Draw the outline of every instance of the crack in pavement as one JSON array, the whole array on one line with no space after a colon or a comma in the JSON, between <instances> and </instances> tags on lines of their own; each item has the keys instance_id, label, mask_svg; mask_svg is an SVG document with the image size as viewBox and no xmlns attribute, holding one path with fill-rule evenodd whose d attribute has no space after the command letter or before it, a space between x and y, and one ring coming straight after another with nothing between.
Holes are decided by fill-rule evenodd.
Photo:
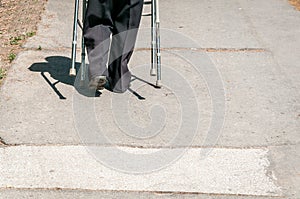
<instances>
[{"instance_id":1,"label":"crack in pavement","mask_svg":"<svg viewBox=\"0 0 300 199\"><path fill-rule=\"evenodd\" d=\"M8 144L0 137L0 147L1 145L8 146Z\"/></svg>"},{"instance_id":2,"label":"crack in pavement","mask_svg":"<svg viewBox=\"0 0 300 199\"><path fill-rule=\"evenodd\" d=\"M270 196L260 195L240 194L229 194L213 193L195 192L191 192L171 191L157 191L137 190L108 190L104 189L102 190L84 189L78 188L74 189L70 188L62 188L58 187L52 188L24 188L8 187L6 188L0 188L0 192L4 190L8 190L29 191L73 191L88 192L92 192L103 193L107 192L130 193L144 193L148 194L169 195L169 194L176 195L195 195L212 196L219 197L223 196L248 197L253 197L272 198L285 198L285 196Z\"/></svg>"},{"instance_id":3,"label":"crack in pavement","mask_svg":"<svg viewBox=\"0 0 300 199\"><path fill-rule=\"evenodd\" d=\"M173 50L178 51L188 51L205 52L270 52L266 49L262 48L194 48L176 47L172 47L170 48L161 48L161 51L169 51ZM151 50L151 48L137 48L136 51L146 51Z\"/></svg>"},{"instance_id":4,"label":"crack in pavement","mask_svg":"<svg viewBox=\"0 0 300 199\"><path fill-rule=\"evenodd\" d=\"M171 47L169 48L161 48L161 51L173 51L171 50L178 51L186 51L205 52L229 52L251 52L255 53L267 52L271 52L267 49L263 48L196 48L178 47ZM29 50L36 51L45 51L43 52L52 51L68 51L72 48L65 47L61 47L53 49L54 48L44 48L41 50L39 50L36 48L27 47L25 48L28 52ZM136 53L137 52L142 51L151 51L151 48L135 48ZM81 48L79 48L75 49L79 52L81 51Z\"/></svg>"},{"instance_id":5,"label":"crack in pavement","mask_svg":"<svg viewBox=\"0 0 300 199\"><path fill-rule=\"evenodd\" d=\"M296 146L300 144L300 143L287 143L268 145L260 145L244 146L240 147L230 146L209 146L211 145L205 146L199 146L201 145L195 146L153 146L149 145L147 146L143 145L123 144L98 144L94 143L86 144L65 144L61 143L57 144L34 144L30 143L14 144L5 143L0 137L0 144L1 144L7 147L23 147L21 146L28 147L74 147L78 146L95 147L101 147L105 148L114 147L124 147L136 149L180 149L184 148L193 149L265 149L273 147L277 147Z\"/></svg>"}]
</instances>

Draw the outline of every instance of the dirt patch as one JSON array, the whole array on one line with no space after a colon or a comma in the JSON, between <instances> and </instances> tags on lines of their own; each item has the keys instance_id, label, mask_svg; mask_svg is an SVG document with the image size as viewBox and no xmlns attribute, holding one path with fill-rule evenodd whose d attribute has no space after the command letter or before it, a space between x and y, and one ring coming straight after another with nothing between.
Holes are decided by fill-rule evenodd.
<instances>
[{"instance_id":1,"label":"dirt patch","mask_svg":"<svg viewBox=\"0 0 300 199\"><path fill-rule=\"evenodd\" d=\"M11 64L11 62L15 59L17 54L22 50L22 46L28 37L33 37L36 33L37 25L41 18L41 15L44 10L45 4L47 0L0 0L0 57L0 85L4 78L7 70Z\"/></svg>"},{"instance_id":2,"label":"dirt patch","mask_svg":"<svg viewBox=\"0 0 300 199\"><path fill-rule=\"evenodd\" d=\"M296 9L300 11L300 0L289 0L289 1L292 5L296 7Z\"/></svg>"}]
</instances>

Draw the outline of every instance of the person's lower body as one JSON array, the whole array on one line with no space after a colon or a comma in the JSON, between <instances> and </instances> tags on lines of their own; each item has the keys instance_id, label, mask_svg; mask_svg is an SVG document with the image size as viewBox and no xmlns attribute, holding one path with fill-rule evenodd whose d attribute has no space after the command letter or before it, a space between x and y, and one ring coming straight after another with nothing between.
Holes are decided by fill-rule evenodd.
<instances>
[{"instance_id":1,"label":"person's lower body","mask_svg":"<svg viewBox=\"0 0 300 199\"><path fill-rule=\"evenodd\" d=\"M133 52L143 7L143 0L89 0L85 19L84 30L84 36L89 60L88 75L90 80L100 77L107 77L111 88L115 92L125 92L129 87L131 78L131 74L128 68L128 63Z\"/></svg>"}]
</instances>

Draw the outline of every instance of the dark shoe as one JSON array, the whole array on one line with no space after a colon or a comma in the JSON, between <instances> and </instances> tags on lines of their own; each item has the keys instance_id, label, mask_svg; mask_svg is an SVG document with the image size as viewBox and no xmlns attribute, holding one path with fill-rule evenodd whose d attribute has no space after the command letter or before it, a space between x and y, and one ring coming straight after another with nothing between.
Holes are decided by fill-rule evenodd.
<instances>
[{"instance_id":1,"label":"dark shoe","mask_svg":"<svg viewBox=\"0 0 300 199\"><path fill-rule=\"evenodd\" d=\"M92 78L90 82L89 83L89 87L90 89L99 90L103 90L105 86L108 81L107 82L107 77L105 76L95 76L97 77Z\"/></svg>"},{"instance_id":2,"label":"dark shoe","mask_svg":"<svg viewBox=\"0 0 300 199\"><path fill-rule=\"evenodd\" d=\"M105 89L111 91L112 91L112 90L109 80L108 80L104 86Z\"/></svg>"}]
</instances>

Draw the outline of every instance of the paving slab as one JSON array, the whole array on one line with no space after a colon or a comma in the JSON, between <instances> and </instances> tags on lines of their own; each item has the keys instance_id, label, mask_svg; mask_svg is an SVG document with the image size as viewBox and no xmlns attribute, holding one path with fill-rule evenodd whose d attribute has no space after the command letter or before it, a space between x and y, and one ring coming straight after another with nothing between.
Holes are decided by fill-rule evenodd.
<instances>
[{"instance_id":1,"label":"paving slab","mask_svg":"<svg viewBox=\"0 0 300 199\"><path fill-rule=\"evenodd\" d=\"M147 154L154 154L157 150L149 149L141 149L122 147L119 150L129 154L131 158L127 159L123 159L121 165L118 165L118 157L112 157L111 162L106 162L105 158L96 159L99 154L90 154L91 150L103 152L108 155L113 155L109 152L115 147L92 147L88 152L84 146L46 146L42 147L36 146L15 146L0 148L1 168L1 177L0 184L1 188L55 188L78 189L105 190L149 191L172 192L210 193L229 194L237 194L265 196L281 196L281 191L270 175L266 175L269 165L267 149L212 149L210 153L206 156L201 156L201 149L188 149L178 161L168 163L158 170L140 174L132 173L127 165L134 161L137 168L133 172L138 171L139 167L143 167L144 159ZM156 156L157 160L149 161L148 164L159 164L159 160L160 156ZM138 158L138 154L144 154L143 158ZM135 162L135 157L140 160ZM119 170L119 166L124 171Z\"/></svg>"},{"instance_id":2,"label":"paving slab","mask_svg":"<svg viewBox=\"0 0 300 199\"><path fill-rule=\"evenodd\" d=\"M243 147L258 146L279 145L299 142L298 131L299 127L297 105L299 94L295 88L290 87L284 76L276 71L276 65L269 52L257 53L212 53L208 55L204 53L196 53L203 63L198 65L192 64L173 53L163 52L165 63L163 74L165 87L159 91L148 83L155 83L155 78L149 76L149 66L145 57L149 55L149 51L137 51L131 63L132 69L137 78L132 83L132 92L128 92L122 95L115 94L105 91L99 97L93 98L88 97L79 92L75 84L75 79L68 77L68 70L70 63L67 52L26 51L19 56L2 88L1 97L1 120L0 136L8 144L79 144L85 142L81 138L78 124L87 125L80 121L80 117L91 117L87 114L97 112L95 123L101 126L101 132L108 137L110 141L94 140L86 142L92 144L120 144L140 146L164 146L175 136L174 132L187 133L195 138L189 143L180 142L175 146L213 146ZM218 69L225 95L223 96L225 113L218 123L224 123L223 129L215 133L215 140L207 141L212 120L213 104L215 100L211 94L213 88L206 83L211 80L200 67L204 68L209 65ZM184 119L192 125L191 115L181 112L188 109L181 108L182 104L197 111L193 113L198 123L187 131L178 131L183 123L177 122ZM152 126L152 131L161 133L141 140L133 136L134 132L145 133ZM190 93L183 93L175 87L184 81ZM152 115L154 104L165 109L157 112L158 116ZM119 103L124 103L128 104L121 114ZM142 127L134 129L128 129L128 124ZM94 105L90 111L85 111L86 105ZM154 119L165 121L157 124L150 122ZM181 77L183 81L174 82L173 80ZM192 52L184 52L187 58ZM155 129L156 125L164 129ZM146 99L140 101L140 97Z\"/></svg>"},{"instance_id":3,"label":"paving slab","mask_svg":"<svg viewBox=\"0 0 300 199\"><path fill-rule=\"evenodd\" d=\"M137 117L136 111L148 109L150 114L153 105L160 103L160 107L164 106L169 117L166 117L167 121L163 123L164 127L164 139L171 139L173 135L173 129L178 127L177 119L181 117L180 110L180 103L174 93L167 86L159 91L148 83L155 83L155 78L149 76L149 65L133 65L137 68L132 70L138 79L132 82L132 92L128 92L122 95L118 94L113 94L108 91L104 91L100 97L94 98L95 92L90 96L85 93L83 95L78 89L73 86L75 79L68 77L68 70L70 65L70 61L67 53L61 52L62 53L43 51L26 51L19 55L17 63L13 66L5 83L2 88L1 105L1 112L4 113L0 119L3 124L1 127L1 136L7 144L80 144L82 142L77 135L76 128L76 114L80 113L76 108L84 108L83 106L75 107L74 100L82 97L87 104L97 104L90 113L97 111L99 117L104 117L97 122L102 122L104 132L112 139L112 143L123 144L133 144L142 145L143 140L135 139L123 133L122 132L116 122L114 116L116 109L112 110L111 106L118 107L117 105L111 105L111 99L116 99L118 104L118 96L122 96L126 103L130 102L133 109L134 110L118 118L129 122L133 119L137 124L147 126L149 122L149 117L146 113L140 118ZM190 99L193 103L193 108L198 108L197 98L202 99L198 104L206 108L201 111L204 117L200 119L204 125L200 127L203 131L207 129L209 124L210 105L210 101L205 83L199 76L193 76L189 83L196 84L199 88ZM149 145L161 145L163 140L160 136L154 136L155 140L147 141ZM197 125L194 121L193 131L193 135L197 133ZM172 76L180 74L178 72L170 70ZM192 74L192 71L186 69L186 74ZM144 96L145 100L140 100L138 95ZM178 93L182 98L186 93ZM172 87L170 76L168 81ZM176 82L177 90L180 82ZM184 116L185 120L189 119L189 116ZM84 115L86 111L82 110L82 115ZM184 101L183 104L188 104L188 101ZM159 98L166 99L158 101ZM141 52L143 56L147 54ZM148 63L144 61L140 64ZM184 78L183 73L180 78ZM192 87L188 87L192 92ZM19 92L10 92L15 90ZM181 61L175 57L177 61Z\"/></svg>"},{"instance_id":4,"label":"paving slab","mask_svg":"<svg viewBox=\"0 0 300 199\"><path fill-rule=\"evenodd\" d=\"M300 94L290 82L286 75L282 73L278 69L278 63L274 59L272 53L265 52L259 53L211 53L209 55L222 76L226 93L226 114L223 132L219 140L220 145L234 146L236 142L242 145L247 143L251 146L271 145L282 145L299 143L299 138L298 134L300 125L299 122L299 100ZM299 83L299 79L295 83Z\"/></svg>"}]
</instances>

